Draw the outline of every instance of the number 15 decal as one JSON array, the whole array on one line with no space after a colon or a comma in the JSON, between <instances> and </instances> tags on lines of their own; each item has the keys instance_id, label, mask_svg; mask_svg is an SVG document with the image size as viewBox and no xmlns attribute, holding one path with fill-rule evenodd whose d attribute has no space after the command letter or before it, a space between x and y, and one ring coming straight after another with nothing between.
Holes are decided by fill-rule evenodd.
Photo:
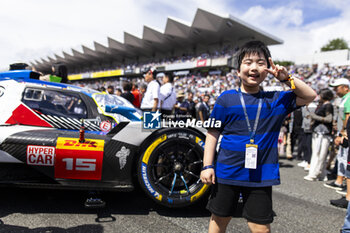
<instances>
[{"instance_id":1,"label":"number 15 decal","mask_svg":"<svg viewBox=\"0 0 350 233\"><path fill-rule=\"evenodd\" d=\"M85 139L90 143L79 143L78 139L72 138L58 138L56 148L55 176L55 178L71 179L90 180L101 180L103 158L104 148L104 141L97 139ZM90 147L85 145L94 145L94 147ZM75 144L70 142L74 141Z\"/></svg>"},{"instance_id":2,"label":"number 15 decal","mask_svg":"<svg viewBox=\"0 0 350 233\"><path fill-rule=\"evenodd\" d=\"M66 163L66 170L86 171L95 171L96 169L96 159L79 159L79 158L75 160L75 165L74 163L74 159L72 158L65 158L61 160Z\"/></svg>"}]
</instances>

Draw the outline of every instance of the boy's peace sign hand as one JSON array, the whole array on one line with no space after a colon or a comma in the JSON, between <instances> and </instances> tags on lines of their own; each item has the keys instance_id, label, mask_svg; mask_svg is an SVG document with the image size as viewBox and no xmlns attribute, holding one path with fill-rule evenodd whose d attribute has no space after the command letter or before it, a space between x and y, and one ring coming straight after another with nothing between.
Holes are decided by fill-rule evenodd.
<instances>
[{"instance_id":1,"label":"boy's peace sign hand","mask_svg":"<svg viewBox=\"0 0 350 233\"><path fill-rule=\"evenodd\" d=\"M289 75L286 68L277 64L276 66L274 63L271 57L269 57L269 61L271 66L270 69L265 68L265 72L266 71L273 75L280 81L282 81L288 79Z\"/></svg>"}]
</instances>

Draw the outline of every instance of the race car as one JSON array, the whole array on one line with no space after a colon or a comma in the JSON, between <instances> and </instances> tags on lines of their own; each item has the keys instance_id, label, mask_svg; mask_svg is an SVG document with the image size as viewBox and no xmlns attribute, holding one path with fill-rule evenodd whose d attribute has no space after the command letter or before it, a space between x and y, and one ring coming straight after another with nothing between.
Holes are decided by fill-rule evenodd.
<instances>
[{"instance_id":1,"label":"race car","mask_svg":"<svg viewBox=\"0 0 350 233\"><path fill-rule=\"evenodd\" d=\"M27 70L17 70L0 73L0 184L5 186L73 189L131 191L139 183L140 187L156 202L167 207L181 207L190 205L196 202L208 192L208 185L202 184L199 177L201 172L205 137L202 131L195 128L171 128L145 129L142 119L142 113L126 100L121 97L67 84L41 81L38 73Z\"/></svg>"}]
</instances>

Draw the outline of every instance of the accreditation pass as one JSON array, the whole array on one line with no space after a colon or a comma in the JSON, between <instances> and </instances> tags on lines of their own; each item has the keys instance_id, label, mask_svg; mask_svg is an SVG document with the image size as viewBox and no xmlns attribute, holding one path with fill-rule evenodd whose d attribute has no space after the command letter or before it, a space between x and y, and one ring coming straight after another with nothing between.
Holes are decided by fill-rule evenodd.
<instances>
[{"instance_id":1,"label":"accreditation pass","mask_svg":"<svg viewBox=\"0 0 350 233\"><path fill-rule=\"evenodd\" d=\"M252 169L256 169L257 167L257 161L258 149L258 145L254 144L246 144L245 159L245 168Z\"/></svg>"}]
</instances>

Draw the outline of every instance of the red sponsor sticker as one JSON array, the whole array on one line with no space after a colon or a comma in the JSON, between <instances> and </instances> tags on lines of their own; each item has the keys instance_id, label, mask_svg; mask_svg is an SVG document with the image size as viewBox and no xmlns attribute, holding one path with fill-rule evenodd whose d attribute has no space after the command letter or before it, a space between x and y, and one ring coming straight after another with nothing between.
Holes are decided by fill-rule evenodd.
<instances>
[{"instance_id":1,"label":"red sponsor sticker","mask_svg":"<svg viewBox=\"0 0 350 233\"><path fill-rule=\"evenodd\" d=\"M112 126L111 122L107 121L103 121L102 123L101 121L100 128L101 130L105 132L107 132L111 130Z\"/></svg>"},{"instance_id":2,"label":"red sponsor sticker","mask_svg":"<svg viewBox=\"0 0 350 233\"><path fill-rule=\"evenodd\" d=\"M56 151L55 178L73 179L90 180L101 180L103 157L104 144L104 140L94 139L86 139L84 143L80 143L78 138L63 138L59 137L57 140Z\"/></svg>"},{"instance_id":3,"label":"red sponsor sticker","mask_svg":"<svg viewBox=\"0 0 350 233\"><path fill-rule=\"evenodd\" d=\"M46 166L54 166L55 160L55 147L49 146L42 146L28 145L27 148L27 164L33 165Z\"/></svg>"},{"instance_id":4,"label":"red sponsor sticker","mask_svg":"<svg viewBox=\"0 0 350 233\"><path fill-rule=\"evenodd\" d=\"M197 60L197 67L202 67L207 66L207 59L200 59L202 60Z\"/></svg>"}]
</instances>

